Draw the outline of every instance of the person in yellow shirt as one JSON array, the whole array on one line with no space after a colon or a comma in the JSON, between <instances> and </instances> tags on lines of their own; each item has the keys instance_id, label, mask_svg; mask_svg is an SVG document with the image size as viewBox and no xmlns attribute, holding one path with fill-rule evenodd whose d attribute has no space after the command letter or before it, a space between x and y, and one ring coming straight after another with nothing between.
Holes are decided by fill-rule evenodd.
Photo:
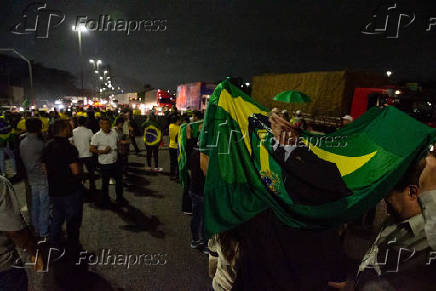
<instances>
[{"instance_id":1,"label":"person in yellow shirt","mask_svg":"<svg viewBox=\"0 0 436 291\"><path fill-rule=\"evenodd\" d=\"M172 180L176 180L178 175L178 171L177 150L177 138L180 130L180 126L181 122L180 116L174 116L172 122L169 126L169 140L170 138L169 144L170 166L170 179Z\"/></svg>"}]
</instances>

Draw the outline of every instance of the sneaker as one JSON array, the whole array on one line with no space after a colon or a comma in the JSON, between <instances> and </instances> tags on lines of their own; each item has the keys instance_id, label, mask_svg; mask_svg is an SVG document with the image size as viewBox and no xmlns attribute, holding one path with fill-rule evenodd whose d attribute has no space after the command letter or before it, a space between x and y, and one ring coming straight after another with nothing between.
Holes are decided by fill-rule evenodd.
<instances>
[{"instance_id":1,"label":"sneaker","mask_svg":"<svg viewBox=\"0 0 436 291\"><path fill-rule=\"evenodd\" d=\"M192 249L194 249L198 248L201 244L201 242L199 241L191 241L191 245L190 245Z\"/></svg>"},{"instance_id":2,"label":"sneaker","mask_svg":"<svg viewBox=\"0 0 436 291\"><path fill-rule=\"evenodd\" d=\"M192 215L192 212L184 212L186 211L182 212L186 215Z\"/></svg>"},{"instance_id":3,"label":"sneaker","mask_svg":"<svg viewBox=\"0 0 436 291\"><path fill-rule=\"evenodd\" d=\"M158 173L163 171L163 168L155 168L154 167L153 172Z\"/></svg>"},{"instance_id":4,"label":"sneaker","mask_svg":"<svg viewBox=\"0 0 436 291\"><path fill-rule=\"evenodd\" d=\"M201 252L206 255L209 255L210 253L210 251L207 245L202 244Z\"/></svg>"}]
</instances>

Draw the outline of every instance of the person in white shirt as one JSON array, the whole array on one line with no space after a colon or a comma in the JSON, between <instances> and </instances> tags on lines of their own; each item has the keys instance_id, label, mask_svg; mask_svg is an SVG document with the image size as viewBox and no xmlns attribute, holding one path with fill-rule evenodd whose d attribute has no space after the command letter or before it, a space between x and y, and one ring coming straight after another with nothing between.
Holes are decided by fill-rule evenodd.
<instances>
[{"instance_id":1,"label":"person in white shirt","mask_svg":"<svg viewBox=\"0 0 436 291\"><path fill-rule=\"evenodd\" d=\"M124 204L128 203L123 196L123 185L121 168L118 162L118 145L119 141L117 132L111 128L111 124L107 118L100 118L100 131L93 136L91 142L90 151L98 155L98 162L100 167L102 178L102 187L103 199L102 203L107 205L109 201L109 195L108 191L109 181L111 177L116 181L116 199L117 203Z\"/></svg>"},{"instance_id":2,"label":"person in white shirt","mask_svg":"<svg viewBox=\"0 0 436 291\"><path fill-rule=\"evenodd\" d=\"M96 163L94 159L93 154L90 149L91 140L94 134L93 134L92 130L85 127L87 121L86 117L82 116L78 118L78 127L73 130L73 134L72 141L73 145L75 145L78 151L79 155L80 162L85 166L89 175L89 189L90 193L95 193L96 188L95 185L95 177Z\"/></svg>"}]
</instances>

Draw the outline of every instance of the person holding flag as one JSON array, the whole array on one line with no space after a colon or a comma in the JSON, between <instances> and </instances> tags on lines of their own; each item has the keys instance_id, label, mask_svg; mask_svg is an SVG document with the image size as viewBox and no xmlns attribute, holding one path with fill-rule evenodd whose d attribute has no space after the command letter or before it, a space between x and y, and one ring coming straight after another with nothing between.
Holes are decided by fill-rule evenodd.
<instances>
[{"instance_id":1,"label":"person holding flag","mask_svg":"<svg viewBox=\"0 0 436 291\"><path fill-rule=\"evenodd\" d=\"M144 128L144 141L146 148L146 154L147 164L146 171L162 172L164 168L159 168L159 163L158 157L159 151L159 147L162 140L162 132L159 123L153 111L148 117L146 121L142 124L142 128ZM154 167L152 170L152 156L154 160Z\"/></svg>"}]
</instances>

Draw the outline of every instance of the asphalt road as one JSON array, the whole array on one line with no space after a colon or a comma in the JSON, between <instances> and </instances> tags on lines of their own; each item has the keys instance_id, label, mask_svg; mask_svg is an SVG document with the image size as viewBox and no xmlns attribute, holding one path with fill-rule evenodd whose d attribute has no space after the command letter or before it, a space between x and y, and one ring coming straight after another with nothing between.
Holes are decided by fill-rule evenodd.
<instances>
[{"instance_id":1,"label":"asphalt road","mask_svg":"<svg viewBox=\"0 0 436 291\"><path fill-rule=\"evenodd\" d=\"M62 258L51 266L47 272L36 273L28 269L30 290L48 290L52 291L63 290L170 290L207 290L212 282L208 277L208 256L190 248L190 217L181 212L181 186L168 178L169 160L168 150L162 149L159 154L160 167L164 167L164 174L151 174L144 171L145 151L139 157L132 154L129 158L129 175L126 182L131 186L125 188L125 197L129 202L128 207L104 209L96 208L90 203L84 204L84 215L81 230L81 242L84 250L88 252L88 256L77 266L78 260ZM24 184L20 183L15 186L21 205L25 205ZM54 249L50 260L54 260L62 254ZM115 200L115 187L110 185L110 197ZM100 188L100 180L96 185Z\"/></svg>"}]
</instances>

